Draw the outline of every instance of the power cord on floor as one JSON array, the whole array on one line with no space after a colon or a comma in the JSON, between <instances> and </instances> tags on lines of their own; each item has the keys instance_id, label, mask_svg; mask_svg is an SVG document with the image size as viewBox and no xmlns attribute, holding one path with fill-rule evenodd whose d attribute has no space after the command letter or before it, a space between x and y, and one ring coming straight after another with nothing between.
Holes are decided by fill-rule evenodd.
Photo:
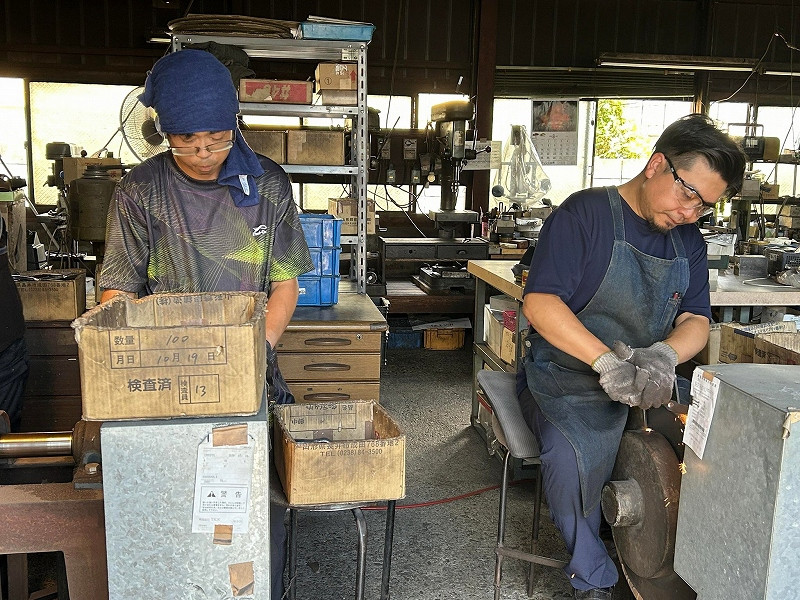
<instances>
[{"instance_id":1,"label":"power cord on floor","mask_svg":"<svg viewBox=\"0 0 800 600\"><path fill-rule=\"evenodd\" d=\"M448 503L464 499L490 491L495 490L500 488L499 484L486 487L459 495L441 499L418 503L401 505L395 505L396 510L403 509L419 508ZM362 507L362 510L387 510L386 506L373 506L371 507ZM522 482L523 480L510 482L512 486Z\"/></svg>"}]
</instances>

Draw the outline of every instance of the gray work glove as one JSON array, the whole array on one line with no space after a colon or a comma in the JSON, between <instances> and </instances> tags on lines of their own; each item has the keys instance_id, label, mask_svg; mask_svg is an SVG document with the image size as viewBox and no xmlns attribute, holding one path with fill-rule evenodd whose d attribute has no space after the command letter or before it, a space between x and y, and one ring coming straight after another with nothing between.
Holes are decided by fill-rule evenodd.
<instances>
[{"instance_id":1,"label":"gray work glove","mask_svg":"<svg viewBox=\"0 0 800 600\"><path fill-rule=\"evenodd\" d=\"M678 363L678 356L674 349L666 343L659 341L646 348L640 348L632 349L621 341L616 341L613 346L613 350L618 357L629 362L648 374L648 381L642 393L641 408L652 408L661 406L668 403L671 399L675 380L675 368Z\"/></svg>"},{"instance_id":2,"label":"gray work glove","mask_svg":"<svg viewBox=\"0 0 800 600\"><path fill-rule=\"evenodd\" d=\"M277 352L274 350L269 341L266 341L266 353L267 367L266 376L268 396L269 403L284 404L291 404L295 402L295 399L288 387L279 368L278 363Z\"/></svg>"},{"instance_id":3,"label":"gray work glove","mask_svg":"<svg viewBox=\"0 0 800 600\"><path fill-rule=\"evenodd\" d=\"M649 380L647 372L643 371L633 364L621 359L615 352L610 351L603 354L592 363L592 369L600 374L599 383L612 400L631 406L639 406L642 401L642 393Z\"/></svg>"}]
</instances>

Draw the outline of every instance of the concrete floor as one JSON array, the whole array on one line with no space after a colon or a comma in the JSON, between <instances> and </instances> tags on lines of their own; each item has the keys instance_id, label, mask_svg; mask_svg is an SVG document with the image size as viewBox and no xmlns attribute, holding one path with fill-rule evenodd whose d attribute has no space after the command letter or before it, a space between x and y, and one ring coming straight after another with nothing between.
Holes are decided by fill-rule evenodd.
<instances>
[{"instance_id":1,"label":"concrete floor","mask_svg":"<svg viewBox=\"0 0 800 600\"><path fill-rule=\"evenodd\" d=\"M381 402L407 434L406 497L397 503L390 590L392 600L464 600L493 598L494 553L501 472L501 461L489 455L483 438L470 424L472 351L469 338L462 350L389 349L382 376ZM331 513L300 513L298 525L298 551L297 600L341 600L354 598L357 531L350 511ZM523 480L509 490L506 546L524 549L529 544L532 515L532 483ZM369 529L366 599L379 599L380 588L384 530L384 511L367 511L366 516ZM536 567L539 574L533 600L572 598L572 588L560 569ZM504 562L502 599L525 600L526 563L508 559ZM565 559L566 555L560 536L545 513L542 520L541 553ZM625 584L619 586L614 600L632 597ZM445 500L480 490L487 490L453 502Z\"/></svg>"}]
</instances>

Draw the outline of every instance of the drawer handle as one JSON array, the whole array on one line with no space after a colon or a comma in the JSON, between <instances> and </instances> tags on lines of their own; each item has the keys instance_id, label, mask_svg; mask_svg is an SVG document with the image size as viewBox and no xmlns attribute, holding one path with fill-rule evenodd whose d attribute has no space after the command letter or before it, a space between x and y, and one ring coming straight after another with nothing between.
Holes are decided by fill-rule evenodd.
<instances>
[{"instance_id":1,"label":"drawer handle","mask_svg":"<svg viewBox=\"0 0 800 600\"><path fill-rule=\"evenodd\" d=\"M315 346L344 346L352 344L352 340L345 338L312 338L304 341L304 345Z\"/></svg>"},{"instance_id":2,"label":"drawer handle","mask_svg":"<svg viewBox=\"0 0 800 600\"><path fill-rule=\"evenodd\" d=\"M316 364L309 364L304 366L304 370L309 371L349 371L351 368L351 366L347 364L337 363L320 363Z\"/></svg>"},{"instance_id":3,"label":"drawer handle","mask_svg":"<svg viewBox=\"0 0 800 600\"><path fill-rule=\"evenodd\" d=\"M306 394L303 396L304 400L319 401L344 401L350 399L350 395L343 393L312 393L310 394Z\"/></svg>"},{"instance_id":4,"label":"drawer handle","mask_svg":"<svg viewBox=\"0 0 800 600\"><path fill-rule=\"evenodd\" d=\"M467 251L462 249L458 250L457 249L457 254L461 256L466 255L467 253Z\"/></svg>"}]
</instances>

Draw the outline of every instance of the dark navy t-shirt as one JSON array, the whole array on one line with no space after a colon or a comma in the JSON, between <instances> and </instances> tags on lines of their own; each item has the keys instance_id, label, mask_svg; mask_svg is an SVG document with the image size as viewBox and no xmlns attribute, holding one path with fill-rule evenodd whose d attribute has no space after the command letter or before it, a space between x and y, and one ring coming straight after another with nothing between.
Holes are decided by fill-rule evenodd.
<instances>
[{"instance_id":1,"label":"dark navy t-shirt","mask_svg":"<svg viewBox=\"0 0 800 600\"><path fill-rule=\"evenodd\" d=\"M559 296L573 312L577 313L585 307L597 291L609 267L614 237L612 214L606 188L594 188L575 193L565 200L543 225L532 261L524 292L548 293ZM675 229L682 239L689 262L690 272L689 288L683 298L677 314L687 312L711 318L706 245L696 224L681 225ZM641 252L658 258L671 259L676 257L670 234L662 234L652 230L646 220L638 216L623 199L622 203L626 241Z\"/></svg>"}]
</instances>

